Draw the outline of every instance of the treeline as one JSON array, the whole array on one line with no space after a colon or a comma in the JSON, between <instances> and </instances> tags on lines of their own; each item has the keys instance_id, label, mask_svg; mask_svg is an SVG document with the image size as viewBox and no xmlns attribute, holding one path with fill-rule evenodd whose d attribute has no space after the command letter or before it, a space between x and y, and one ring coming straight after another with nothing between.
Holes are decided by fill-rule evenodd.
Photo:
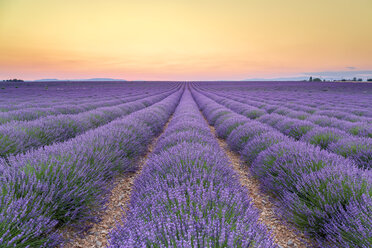
<instances>
[{"instance_id":1,"label":"treeline","mask_svg":"<svg viewBox=\"0 0 372 248\"><path fill-rule=\"evenodd\" d=\"M363 82L363 79L362 78L358 78L354 77L353 79L348 79L332 80L335 81L341 81L346 82L348 81ZM308 81L311 82L316 82L327 81L331 81L329 80L323 79L323 80L320 78L316 78L310 77ZM370 78L365 81L371 82L372 80L372 78Z\"/></svg>"},{"instance_id":2,"label":"treeline","mask_svg":"<svg viewBox=\"0 0 372 248\"><path fill-rule=\"evenodd\" d=\"M18 79L6 79L8 80L3 80L3 82L24 82L24 80Z\"/></svg>"}]
</instances>

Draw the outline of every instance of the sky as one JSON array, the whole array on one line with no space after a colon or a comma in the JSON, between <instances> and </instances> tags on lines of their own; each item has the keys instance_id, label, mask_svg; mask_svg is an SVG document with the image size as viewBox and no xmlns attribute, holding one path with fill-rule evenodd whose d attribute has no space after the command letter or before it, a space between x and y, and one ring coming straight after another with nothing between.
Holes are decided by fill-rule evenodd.
<instances>
[{"instance_id":1,"label":"sky","mask_svg":"<svg viewBox=\"0 0 372 248\"><path fill-rule=\"evenodd\" d=\"M17 78L28 80L47 78L72 79L91 78L117 78L129 80L240 80L254 78L271 78L309 76L333 77L361 75L365 77L372 76L372 0L315 0L311 1L277 0L80 0L0 0L0 79Z\"/></svg>"}]
</instances>

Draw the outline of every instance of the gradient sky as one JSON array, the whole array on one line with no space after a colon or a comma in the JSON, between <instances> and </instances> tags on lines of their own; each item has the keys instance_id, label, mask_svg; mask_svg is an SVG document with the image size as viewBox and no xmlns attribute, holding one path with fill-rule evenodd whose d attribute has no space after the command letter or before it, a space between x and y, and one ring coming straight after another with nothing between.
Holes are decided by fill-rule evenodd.
<instances>
[{"instance_id":1,"label":"gradient sky","mask_svg":"<svg viewBox=\"0 0 372 248\"><path fill-rule=\"evenodd\" d=\"M312 1L276 0L75 0L0 0L0 79L9 78L35 79L46 78L72 79L99 77L121 78L131 80L238 80L250 78L265 77L297 76L309 72L347 71L354 70L372 70L372 0L316 0Z\"/></svg>"}]
</instances>

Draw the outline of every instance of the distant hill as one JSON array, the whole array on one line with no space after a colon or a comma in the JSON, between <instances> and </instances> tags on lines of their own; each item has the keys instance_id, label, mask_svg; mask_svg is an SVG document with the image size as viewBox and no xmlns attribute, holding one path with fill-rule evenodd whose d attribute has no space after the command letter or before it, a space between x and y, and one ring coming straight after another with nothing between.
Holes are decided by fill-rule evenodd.
<instances>
[{"instance_id":1,"label":"distant hill","mask_svg":"<svg viewBox=\"0 0 372 248\"><path fill-rule=\"evenodd\" d=\"M289 77L275 78L271 78L267 79L263 78L259 78L245 79L241 81L302 81L307 80L310 78L308 77L298 76L300 77Z\"/></svg>"},{"instance_id":2,"label":"distant hill","mask_svg":"<svg viewBox=\"0 0 372 248\"><path fill-rule=\"evenodd\" d=\"M38 82L51 81L60 81L57 79L41 79L39 80L35 80L33 81Z\"/></svg>"},{"instance_id":3,"label":"distant hill","mask_svg":"<svg viewBox=\"0 0 372 248\"><path fill-rule=\"evenodd\" d=\"M89 79L63 79L65 80L59 79L44 79L34 80L35 82L39 82L56 81L127 81L123 79L104 78L91 78Z\"/></svg>"},{"instance_id":4,"label":"distant hill","mask_svg":"<svg viewBox=\"0 0 372 248\"><path fill-rule=\"evenodd\" d=\"M119 79L105 78L92 78L90 79L89 79L84 80L86 79L79 80L75 80L78 81L127 81L123 79Z\"/></svg>"}]
</instances>

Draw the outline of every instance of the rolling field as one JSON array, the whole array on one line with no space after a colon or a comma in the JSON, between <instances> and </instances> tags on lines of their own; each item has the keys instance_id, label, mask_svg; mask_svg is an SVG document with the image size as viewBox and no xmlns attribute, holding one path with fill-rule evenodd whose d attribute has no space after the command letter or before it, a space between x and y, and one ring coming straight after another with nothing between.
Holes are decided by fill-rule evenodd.
<instances>
[{"instance_id":1,"label":"rolling field","mask_svg":"<svg viewBox=\"0 0 372 248\"><path fill-rule=\"evenodd\" d=\"M31 82L3 83L0 90L0 171L1 175L0 228L0 247L247 247L372 247L372 84L363 83L295 82Z\"/></svg>"}]
</instances>

